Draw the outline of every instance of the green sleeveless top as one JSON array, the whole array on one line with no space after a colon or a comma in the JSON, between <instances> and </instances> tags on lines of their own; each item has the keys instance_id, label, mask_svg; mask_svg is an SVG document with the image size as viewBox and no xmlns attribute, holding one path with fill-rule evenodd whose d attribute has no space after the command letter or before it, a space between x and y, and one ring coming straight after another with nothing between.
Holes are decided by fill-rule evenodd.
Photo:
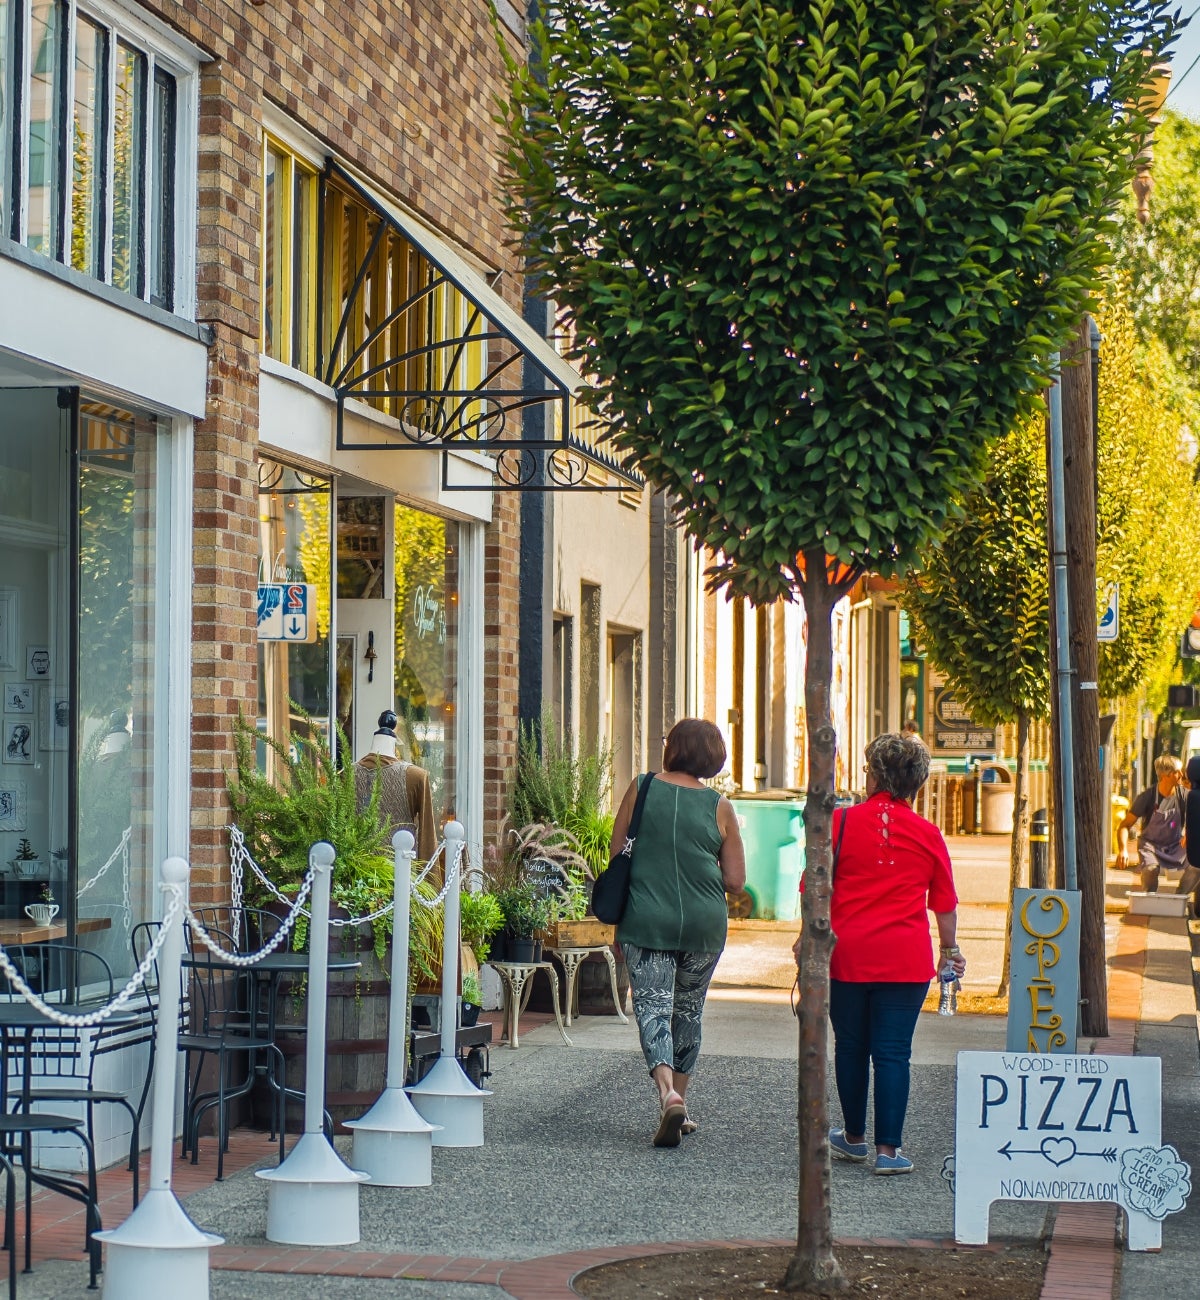
<instances>
[{"instance_id":1,"label":"green sleeveless top","mask_svg":"<svg viewBox=\"0 0 1200 1300\"><path fill-rule=\"evenodd\" d=\"M617 931L618 940L649 949L718 953L725 947L728 911L718 857L723 842L716 818L719 792L708 788L683 787L644 776L640 780L651 779L633 855L628 903Z\"/></svg>"}]
</instances>

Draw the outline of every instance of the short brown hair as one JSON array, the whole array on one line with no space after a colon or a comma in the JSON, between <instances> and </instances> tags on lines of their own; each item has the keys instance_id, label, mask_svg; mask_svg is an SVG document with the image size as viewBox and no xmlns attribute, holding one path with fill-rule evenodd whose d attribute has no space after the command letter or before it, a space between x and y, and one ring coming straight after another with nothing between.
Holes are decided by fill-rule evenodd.
<instances>
[{"instance_id":1,"label":"short brown hair","mask_svg":"<svg viewBox=\"0 0 1200 1300\"><path fill-rule=\"evenodd\" d=\"M677 722L666 737L663 759L663 770L687 773L699 779L709 778L718 774L724 766L727 752L725 742L718 728L712 723L700 718L686 718Z\"/></svg>"}]
</instances>

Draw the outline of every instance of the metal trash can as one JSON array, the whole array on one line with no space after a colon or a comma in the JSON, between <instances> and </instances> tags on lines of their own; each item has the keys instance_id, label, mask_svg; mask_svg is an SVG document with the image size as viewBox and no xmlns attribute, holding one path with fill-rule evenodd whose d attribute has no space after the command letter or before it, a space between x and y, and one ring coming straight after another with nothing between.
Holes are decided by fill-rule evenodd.
<instances>
[{"instance_id":1,"label":"metal trash can","mask_svg":"<svg viewBox=\"0 0 1200 1300\"><path fill-rule=\"evenodd\" d=\"M804 863L805 834L803 821L804 799L785 793L775 794L735 796L731 801L738 819L745 849L747 874L745 890L754 903L749 915L756 918L793 921L798 917L800 908L799 885Z\"/></svg>"},{"instance_id":2,"label":"metal trash can","mask_svg":"<svg viewBox=\"0 0 1200 1300\"><path fill-rule=\"evenodd\" d=\"M981 830L983 834L1012 834L1014 826L1015 781L1012 773L1002 764L993 762L980 764Z\"/></svg>"}]
</instances>

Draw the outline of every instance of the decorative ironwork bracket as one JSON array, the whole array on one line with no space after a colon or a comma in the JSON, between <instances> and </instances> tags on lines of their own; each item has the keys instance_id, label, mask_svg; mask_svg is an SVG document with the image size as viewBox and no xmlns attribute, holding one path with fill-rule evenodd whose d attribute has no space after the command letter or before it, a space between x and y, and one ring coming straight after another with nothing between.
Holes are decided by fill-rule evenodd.
<instances>
[{"instance_id":1,"label":"decorative ironwork bracket","mask_svg":"<svg viewBox=\"0 0 1200 1300\"><path fill-rule=\"evenodd\" d=\"M318 369L337 397L336 445L339 450L433 450L443 452L442 483L446 491L480 491L479 485L453 481L451 449L484 453L494 456L494 490L637 492L644 479L572 432L572 401L584 384L573 368L450 247L375 197L330 158L321 181L318 283L326 285L324 214L330 179L356 197L376 219L375 230L353 269L331 344ZM396 233L422 256L428 272L381 320L370 319L371 270L387 232ZM346 427L345 402L349 399L393 399L401 413L387 433L357 438ZM461 329L441 329L435 339L427 329L404 329L405 322L427 320L443 287L452 286L466 303L466 319ZM555 438L521 437L525 410L542 407L544 426L556 430ZM462 384L463 361L471 347L482 347L485 359L476 383ZM379 358L380 346L397 336L411 341L407 351ZM351 328L355 319L366 322L360 338Z\"/></svg>"}]
</instances>

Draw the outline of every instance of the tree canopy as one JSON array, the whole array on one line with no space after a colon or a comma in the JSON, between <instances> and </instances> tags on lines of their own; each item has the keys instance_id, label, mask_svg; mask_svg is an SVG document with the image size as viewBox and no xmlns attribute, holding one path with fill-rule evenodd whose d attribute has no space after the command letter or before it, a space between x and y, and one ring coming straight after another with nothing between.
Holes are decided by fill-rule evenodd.
<instances>
[{"instance_id":1,"label":"tree canopy","mask_svg":"<svg viewBox=\"0 0 1200 1300\"><path fill-rule=\"evenodd\" d=\"M677 496L690 532L726 558L714 578L761 602L795 593L797 552L814 547L882 572L905 566L942 526L951 503L978 479L988 441L1027 419L1047 378L1048 358L1084 311L1106 257L1110 219L1148 126L1135 104L1173 25L1163 0L986 0L949 4L927 0L694 0L546 0L544 24L534 24L535 67L512 66L513 94L502 110L513 186L510 213L549 292L559 300L615 442L657 486Z\"/></svg>"},{"instance_id":2,"label":"tree canopy","mask_svg":"<svg viewBox=\"0 0 1200 1300\"><path fill-rule=\"evenodd\" d=\"M918 572L910 577L902 598L920 644L936 666L951 680L959 697L976 719L991 724L1015 722L1021 714L1043 719L1049 712L1050 673L1048 607L1049 594L1044 436L1040 421L1025 421L993 447L985 480L968 494L936 545L927 548Z\"/></svg>"}]
</instances>

